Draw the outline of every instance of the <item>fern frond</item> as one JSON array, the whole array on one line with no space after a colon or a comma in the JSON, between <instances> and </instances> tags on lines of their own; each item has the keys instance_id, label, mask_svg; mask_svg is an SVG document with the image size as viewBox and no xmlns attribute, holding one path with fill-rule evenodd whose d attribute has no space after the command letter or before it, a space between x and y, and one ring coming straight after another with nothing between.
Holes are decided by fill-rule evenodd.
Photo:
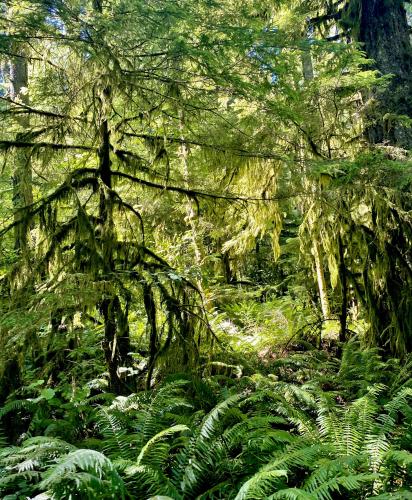
<instances>
[{"instance_id":1,"label":"fern frond","mask_svg":"<svg viewBox=\"0 0 412 500\"><path fill-rule=\"evenodd\" d=\"M97 414L97 426L104 438L103 443L103 450L106 455L113 458L120 457L127 459L132 459L136 453L136 447L133 442L137 440L127 433L127 429L114 412L102 407Z\"/></svg>"},{"instance_id":2,"label":"fern frond","mask_svg":"<svg viewBox=\"0 0 412 500\"><path fill-rule=\"evenodd\" d=\"M268 497L268 500L319 500L316 496L298 488L288 488L286 489L280 490Z\"/></svg>"},{"instance_id":3,"label":"fern frond","mask_svg":"<svg viewBox=\"0 0 412 500\"><path fill-rule=\"evenodd\" d=\"M140 465L147 461L149 466L151 463L151 459L150 454L153 454L157 444L162 440L177 433L188 431L190 430L187 426L183 425L175 425L175 426L165 429L151 438L143 447L140 452L137 458L137 465ZM167 459L167 454L165 457L161 456L161 463ZM158 458L156 461L156 465L160 465Z\"/></svg>"},{"instance_id":4,"label":"fern frond","mask_svg":"<svg viewBox=\"0 0 412 500\"><path fill-rule=\"evenodd\" d=\"M287 478L287 470L274 470L265 470L257 473L244 483L237 494L235 500L263 499L267 497L271 490L275 488L279 488L280 480L283 478Z\"/></svg>"},{"instance_id":5,"label":"fern frond","mask_svg":"<svg viewBox=\"0 0 412 500\"><path fill-rule=\"evenodd\" d=\"M303 467L310 468L317 458L333 451L333 447L326 444L314 444L303 440L299 440L294 444L287 446L283 452L277 455L273 461L269 463L266 467L270 469L274 468L278 469L283 468L287 470L294 467Z\"/></svg>"},{"instance_id":6,"label":"fern frond","mask_svg":"<svg viewBox=\"0 0 412 500\"><path fill-rule=\"evenodd\" d=\"M162 470L153 468L147 465L132 465L125 470L128 491L133 491L135 498L144 498L148 495L164 496L173 498L175 500L183 500L183 498Z\"/></svg>"},{"instance_id":7,"label":"fern frond","mask_svg":"<svg viewBox=\"0 0 412 500\"><path fill-rule=\"evenodd\" d=\"M20 400L14 400L7 403L2 407L0 409L0 419L9 413L21 411L32 411L36 408L36 404L34 401L27 399L22 399Z\"/></svg>"},{"instance_id":8,"label":"fern frond","mask_svg":"<svg viewBox=\"0 0 412 500\"><path fill-rule=\"evenodd\" d=\"M323 458L314 464L315 470L306 481L304 484L303 489L311 493L324 484L326 484L329 479L346 473L348 474L352 471L358 469L361 465L366 464L366 470L367 468L367 456L363 455L352 455L348 456L338 457L333 459Z\"/></svg>"},{"instance_id":9,"label":"fern frond","mask_svg":"<svg viewBox=\"0 0 412 500\"><path fill-rule=\"evenodd\" d=\"M0 451L3 447L4 449L7 445L7 439L4 433L4 431L2 427L0 427Z\"/></svg>"},{"instance_id":10,"label":"fern frond","mask_svg":"<svg viewBox=\"0 0 412 500\"><path fill-rule=\"evenodd\" d=\"M8 487L17 483L21 483L23 479L24 480L30 482L37 482L41 476L40 472L32 470L25 470L27 471L17 472L13 473L7 470L7 474L3 477L0 477L0 492L8 488Z\"/></svg>"},{"instance_id":11,"label":"fern frond","mask_svg":"<svg viewBox=\"0 0 412 500\"><path fill-rule=\"evenodd\" d=\"M403 466L407 466L412 465L412 453L408 451L404 450L391 450L386 454L385 459L386 460Z\"/></svg>"},{"instance_id":12,"label":"fern frond","mask_svg":"<svg viewBox=\"0 0 412 500\"><path fill-rule=\"evenodd\" d=\"M34 460L42 462L51 458L55 458L71 451L76 450L76 447L62 440L55 438L40 436L27 439L23 442L21 447L12 447L6 448L0 451L0 464L12 465L15 466L27 460Z\"/></svg>"},{"instance_id":13,"label":"fern frond","mask_svg":"<svg viewBox=\"0 0 412 500\"><path fill-rule=\"evenodd\" d=\"M79 449L60 458L55 465L49 468L45 473L39 487L45 490L59 490L63 487L67 490L79 490L88 489L90 484L97 486L97 492L101 491L101 487L104 483L103 491L111 495L115 494L124 499L124 485L122 480L115 469L111 461L99 452L93 450ZM85 498L93 498L91 495Z\"/></svg>"},{"instance_id":14,"label":"fern frond","mask_svg":"<svg viewBox=\"0 0 412 500\"><path fill-rule=\"evenodd\" d=\"M203 421L200 431L200 438L205 439L210 439L216 432L218 424L221 418L230 408L238 403L245 395L239 394L235 394L220 403L210 412L206 416Z\"/></svg>"},{"instance_id":15,"label":"fern frond","mask_svg":"<svg viewBox=\"0 0 412 500\"><path fill-rule=\"evenodd\" d=\"M372 484L377 477L375 474L360 473L362 474L356 474L344 476L338 476L330 478L315 489L310 492L313 496L319 500L333 500L335 492L340 494L342 487L346 492L359 491L366 484Z\"/></svg>"}]
</instances>

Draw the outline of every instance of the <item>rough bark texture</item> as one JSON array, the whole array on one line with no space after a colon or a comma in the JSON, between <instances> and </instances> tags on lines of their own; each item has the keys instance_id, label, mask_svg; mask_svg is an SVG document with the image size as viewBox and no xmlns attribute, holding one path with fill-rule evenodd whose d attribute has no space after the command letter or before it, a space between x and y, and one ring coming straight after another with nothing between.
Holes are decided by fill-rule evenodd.
<instances>
[{"instance_id":1,"label":"rough bark texture","mask_svg":"<svg viewBox=\"0 0 412 500\"><path fill-rule=\"evenodd\" d=\"M395 115L403 115L412 119L412 53L410 31L402 0L359 0L360 13L357 40L363 43L367 56L375 61L375 67L384 75L394 75L385 89L375 91L373 98L377 101L370 117L376 120L366 131L368 141L373 144L382 142L408 149L412 149L412 130L396 119ZM402 355L411 349L410 320L410 270L399 257L410 253L410 243L403 241L404 237L399 233L392 239L388 238L387 258L390 265L383 292L378 293L370 287L366 274L364 281L367 303L371 311L372 329L376 337L374 341L384 349ZM377 254L376 259L381 258Z\"/></svg>"},{"instance_id":2,"label":"rough bark texture","mask_svg":"<svg viewBox=\"0 0 412 500\"><path fill-rule=\"evenodd\" d=\"M361 42L368 58L375 60L375 67L384 75L394 75L387 88L376 92L374 96L376 103L370 118L376 119L376 123L368 127L367 134L369 142L374 143L386 142L390 144L406 148L412 148L412 129L404 126L394 118L395 114L408 116L412 118L412 53L409 27L407 23L406 13L401 0L362 0L359 5L360 9L359 25L355 31L357 31L357 41Z\"/></svg>"}]
</instances>

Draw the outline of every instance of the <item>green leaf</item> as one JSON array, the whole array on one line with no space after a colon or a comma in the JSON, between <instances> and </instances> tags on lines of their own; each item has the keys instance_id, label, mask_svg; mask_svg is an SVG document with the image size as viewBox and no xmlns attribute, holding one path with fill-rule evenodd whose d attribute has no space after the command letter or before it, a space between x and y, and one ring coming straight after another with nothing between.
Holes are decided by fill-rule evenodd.
<instances>
[{"instance_id":1,"label":"green leaf","mask_svg":"<svg viewBox=\"0 0 412 500\"><path fill-rule=\"evenodd\" d=\"M40 397L48 401L52 399L55 395L55 391L54 390L50 388L45 388L47 389L43 389L40 394Z\"/></svg>"}]
</instances>

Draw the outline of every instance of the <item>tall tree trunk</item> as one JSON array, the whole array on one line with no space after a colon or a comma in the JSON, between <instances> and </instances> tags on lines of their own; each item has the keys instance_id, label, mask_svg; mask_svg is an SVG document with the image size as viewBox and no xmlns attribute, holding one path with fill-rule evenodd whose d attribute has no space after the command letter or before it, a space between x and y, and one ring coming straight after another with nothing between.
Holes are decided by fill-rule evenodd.
<instances>
[{"instance_id":1,"label":"tall tree trunk","mask_svg":"<svg viewBox=\"0 0 412 500\"><path fill-rule=\"evenodd\" d=\"M410 33L403 0L358 0L360 5L357 41L362 43L367 56L375 61L375 66L382 75L393 75L386 88L375 90L372 96L376 103L371 117L373 121L366 131L368 141L372 144L383 142L407 149L412 149L412 129L405 126L395 115L402 115L412 119L412 51ZM371 324L377 344L387 352L403 355L410 344L410 324L406 318L410 318L410 298L412 291L409 277L402 268L402 264L393 253L388 245L386 258L390 264L384 288L377 293L368 285L369 280L365 279L365 292L370 311ZM410 255L410 243L404 235L398 235L393 242L393 248L399 248L399 255ZM382 258L378 254L374 259L372 254L371 261ZM403 206L404 211L409 211L410 206ZM385 225L385 221L381 221L380 225Z\"/></svg>"},{"instance_id":2,"label":"tall tree trunk","mask_svg":"<svg viewBox=\"0 0 412 500\"><path fill-rule=\"evenodd\" d=\"M371 117L375 122L367 128L367 136L370 143L378 143L385 141L393 145L409 149L412 145L412 129L404 126L393 115L405 115L412 118L412 51L410 39L410 31L402 0L360 0L359 26L355 30L357 41L362 43L367 56L375 61L375 67L384 75L393 75L387 88L375 91L373 97L376 102L376 107Z\"/></svg>"},{"instance_id":3,"label":"tall tree trunk","mask_svg":"<svg viewBox=\"0 0 412 500\"><path fill-rule=\"evenodd\" d=\"M146 328L149 340L149 349L148 372L146 382L146 388L150 389L152 381L153 372L155 367L156 360L159 353L159 341L157 332L156 309L155 301L153 291L151 287L148 283L143 283L143 297L145 310L147 318L147 323Z\"/></svg>"},{"instance_id":4,"label":"tall tree trunk","mask_svg":"<svg viewBox=\"0 0 412 500\"><path fill-rule=\"evenodd\" d=\"M99 134L100 138L100 145L98 153L99 161L99 175L101 183L99 210L99 215L101 227L101 247L103 266L103 274L108 277L115 272L115 268L113 252L115 241L115 235L113 213L112 177L110 152L111 148L110 139L110 130L108 117L110 113L112 90L108 84L103 89L99 98L100 118ZM109 385L112 391L117 394L130 393L133 389L120 374L120 367L131 365L130 350L130 342L128 318L128 306L123 310L121 300L114 290L110 289L99 305L101 313L104 319L104 334L103 348L109 375ZM103 3L99 0L94 0L92 5L94 10L99 14L103 14ZM130 378L131 386L135 378Z\"/></svg>"},{"instance_id":5,"label":"tall tree trunk","mask_svg":"<svg viewBox=\"0 0 412 500\"><path fill-rule=\"evenodd\" d=\"M338 236L339 260L339 272L341 295L341 309L339 317L340 319L340 327L339 340L342 345L345 341L346 343L347 325L348 296L348 287L347 272L344 257L344 248L342 238L340 234Z\"/></svg>"},{"instance_id":6,"label":"tall tree trunk","mask_svg":"<svg viewBox=\"0 0 412 500\"><path fill-rule=\"evenodd\" d=\"M330 318L330 307L325 277L321 246L318 241L316 235L313 236L312 253L315 264L316 276L323 319L327 319ZM314 80L314 73L313 62L310 47L306 50L302 51L301 55L302 71L303 77L306 82ZM311 35L310 26L306 26L305 38L310 41ZM304 172L306 173L306 165L302 155L301 165ZM318 187L316 186L310 187L317 194Z\"/></svg>"},{"instance_id":7,"label":"tall tree trunk","mask_svg":"<svg viewBox=\"0 0 412 500\"><path fill-rule=\"evenodd\" d=\"M312 56L309 43L307 50L301 50L301 58L302 70L303 76L305 81L310 81L314 79L314 72ZM302 36L309 42L313 35L313 29L308 21L306 24L306 33Z\"/></svg>"},{"instance_id":8,"label":"tall tree trunk","mask_svg":"<svg viewBox=\"0 0 412 500\"><path fill-rule=\"evenodd\" d=\"M99 211L99 215L101 226L101 247L103 266L103 274L108 277L115 271L114 258L113 254L115 239L113 212L112 178L110 152L110 131L108 117L112 89L108 86L103 89L100 99L101 116L100 133L100 145L98 153L99 159L99 173L101 184ZM115 291L109 290L107 295L101 302L100 309L104 319L104 328L105 336L103 344L109 375L109 382L111 390L118 394L131 392L131 388L126 384L125 377L121 378L119 367L131 365L130 353L130 343L127 304L124 312L121 302Z\"/></svg>"},{"instance_id":9,"label":"tall tree trunk","mask_svg":"<svg viewBox=\"0 0 412 500\"><path fill-rule=\"evenodd\" d=\"M25 214L24 207L31 204L33 200L32 187L32 173L30 153L23 148L19 148L15 154L15 158L13 174L13 204L16 222L20 222L15 226L15 238L14 245L16 251L26 258L28 253L29 241L28 237L30 228L28 223L25 220ZM27 87L28 89L28 70L26 58L22 57L15 57L10 63L11 98L22 102L28 105ZM29 120L28 116L22 115L16 120L21 130L16 136L16 140L19 141L29 127Z\"/></svg>"},{"instance_id":10,"label":"tall tree trunk","mask_svg":"<svg viewBox=\"0 0 412 500\"><path fill-rule=\"evenodd\" d=\"M25 219L24 207L31 204L33 200L32 187L32 174L30 154L23 149L18 149L15 154L13 171L12 176L14 217L17 224L14 231L14 248L20 258L19 274L29 266L29 235L30 225ZM22 53L20 57L15 57L9 62L10 74L10 97L14 100L19 100L27 104L28 100L26 92L28 85L28 72L27 61ZM1 371L0 396L0 405L13 390L21 385L21 373L19 355L15 354L6 361ZM23 115L15 119L21 131L16 135L17 142L29 127L29 118ZM13 286L15 291L22 289L21 280L17 279Z\"/></svg>"},{"instance_id":11,"label":"tall tree trunk","mask_svg":"<svg viewBox=\"0 0 412 500\"><path fill-rule=\"evenodd\" d=\"M327 286L325 278L322 256L321 256L319 243L314 239L312 249L312 253L314 257L316 273L319 295L321 305L322 315L325 320L330 318L330 309L329 300L327 292Z\"/></svg>"}]
</instances>

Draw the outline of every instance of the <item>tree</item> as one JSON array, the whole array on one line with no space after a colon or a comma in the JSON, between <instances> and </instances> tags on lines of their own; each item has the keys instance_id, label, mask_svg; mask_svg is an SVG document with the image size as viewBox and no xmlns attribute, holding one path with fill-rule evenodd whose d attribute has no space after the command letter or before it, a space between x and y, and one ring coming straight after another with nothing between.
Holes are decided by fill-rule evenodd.
<instances>
[{"instance_id":1,"label":"tree","mask_svg":"<svg viewBox=\"0 0 412 500\"><path fill-rule=\"evenodd\" d=\"M371 327L370 334L371 342L403 356L410 348L410 325L407 311L410 307L409 297L411 288L410 275L411 268L408 257L410 242L409 238L411 223L408 213L410 209L410 166L405 162L399 170L399 162L406 159L400 150L394 150L392 146L408 147L409 139L407 97L411 87L407 70L410 63L410 44L405 11L401 2L342 2L330 3L314 2L306 7L306 14L311 13L310 22L320 37L329 43L341 46L347 43L348 36L363 49L370 60L369 67L378 69L383 78L358 95L355 113L365 121L358 139L366 136L371 148L351 140L349 157L355 161L351 167L347 162L324 168L328 180L324 187L324 204L318 211L315 234L325 234L321 245L326 246L332 281L341 288L342 310L340 314L342 329L346 323L343 311L347 310L348 281L365 309ZM365 210L365 219L353 215L360 210ZM297 3L298 12L305 12L305 6ZM334 26L336 35L328 36ZM361 245L358 240L358 234L363 234ZM329 212L333 203L335 215ZM330 220L324 220L327 213Z\"/></svg>"},{"instance_id":2,"label":"tree","mask_svg":"<svg viewBox=\"0 0 412 500\"><path fill-rule=\"evenodd\" d=\"M411 100L411 79L412 49L410 39L410 30L403 0L344 0L335 2L314 2L315 6L322 11L310 19L314 25L327 27L334 23L340 27L340 33L331 38L339 39L346 36L359 44L378 71L387 78L387 84L383 86L366 96L369 100L368 107L369 124L366 129L366 134L369 142L373 144L385 142L397 146L409 149L411 145L411 137L409 123L411 112L410 104Z\"/></svg>"},{"instance_id":3,"label":"tree","mask_svg":"<svg viewBox=\"0 0 412 500\"><path fill-rule=\"evenodd\" d=\"M20 273L26 288L43 286L44 294L29 297L31 308L44 299L49 305L38 318L42 322L49 313L52 326L47 344L48 360L52 360L53 344L80 312L87 318L97 307L104 326L103 345L112 389L119 393L129 389L128 380L133 385L133 378L121 374L131 364L128 317L131 305L141 299L146 312L149 343L149 359L145 368L149 386L156 361L167 352L174 339L179 348L183 366L189 367L197 355L197 337L202 329L193 330L196 322L206 325L197 287L184 277L176 274L166 262L147 246L143 219L134 200L146 189L196 199L238 199L234 196L206 192L189 186L187 174L171 171L173 154L185 144L226 155L226 146L180 136L182 110L187 122L214 114L221 120L212 103L211 88L223 97L233 88L240 92L250 85L249 81L224 72L222 61L228 58L235 62L240 53L243 62L249 62L244 49L252 46L256 31L230 25L234 11L216 7L216 23L206 35L198 25L199 15L206 17L206 6L176 5L172 2L160 6L133 1L115 3L108 7L57 3L51 7L38 3L38 12L27 5L20 5L20 17L5 22L16 26L16 40L24 47L30 39L40 51L52 46L51 56L33 78L33 102L30 106L17 102L12 105L31 116L31 133L28 137L2 138L0 145L4 151L36 151L43 160L47 158L50 174L60 180L60 185L21 209L26 224L38 223L40 241L32 273ZM51 377L56 377L62 362L60 347L56 352ZM20 219L3 229L3 234L21 225ZM238 148L230 148L234 156L249 155ZM86 294L71 295L72 288L82 287ZM35 352L36 364L44 363L43 355ZM145 21L137 25L127 12ZM27 330L33 334L39 323L32 323ZM259 36L269 39L275 35L259 31Z\"/></svg>"}]
</instances>

